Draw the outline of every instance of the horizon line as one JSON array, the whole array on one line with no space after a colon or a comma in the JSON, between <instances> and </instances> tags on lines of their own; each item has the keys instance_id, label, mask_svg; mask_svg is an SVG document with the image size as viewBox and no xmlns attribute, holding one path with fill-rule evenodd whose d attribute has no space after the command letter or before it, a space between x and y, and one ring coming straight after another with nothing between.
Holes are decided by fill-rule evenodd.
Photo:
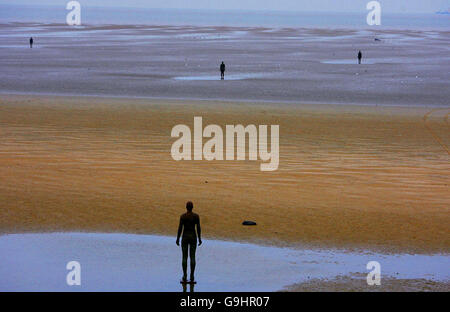
<instances>
[{"instance_id":1,"label":"horizon line","mask_svg":"<svg viewBox=\"0 0 450 312\"><path fill-rule=\"evenodd\" d=\"M286 10L264 9L236 9L192 8L166 8L156 7L134 6L125 6L117 5L103 6L82 4L83 7L105 9L133 9L156 10L164 10L197 11L204 11L227 12L255 12L266 13L268 12L293 14L298 13L323 13L346 14L358 14L356 13L366 14L367 10L363 9L359 11L341 11L319 10ZM418 11L412 12L403 12L399 11L389 12L384 12L383 14L391 15L392 14L406 15L419 14L436 14L442 12L446 12L446 9L436 9L435 11L419 12ZM55 4L30 4L2 3L0 6L32 7L61 7Z\"/></svg>"}]
</instances>

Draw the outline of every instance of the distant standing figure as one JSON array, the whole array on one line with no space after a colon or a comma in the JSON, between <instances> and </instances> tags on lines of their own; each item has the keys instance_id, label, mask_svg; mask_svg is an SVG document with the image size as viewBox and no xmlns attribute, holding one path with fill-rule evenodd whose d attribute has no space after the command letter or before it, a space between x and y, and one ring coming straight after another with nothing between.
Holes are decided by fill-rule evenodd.
<instances>
[{"instance_id":1,"label":"distant standing figure","mask_svg":"<svg viewBox=\"0 0 450 312\"><path fill-rule=\"evenodd\" d=\"M362 57L362 53L360 50L358 53L358 64L361 64Z\"/></svg>"},{"instance_id":2,"label":"distant standing figure","mask_svg":"<svg viewBox=\"0 0 450 312\"><path fill-rule=\"evenodd\" d=\"M226 68L226 67L223 61L222 62L220 66L221 76L221 80L224 80L224 76Z\"/></svg>"},{"instance_id":3,"label":"distant standing figure","mask_svg":"<svg viewBox=\"0 0 450 312\"><path fill-rule=\"evenodd\" d=\"M32 48L33 43L34 41L32 37L29 39L30 48Z\"/></svg>"},{"instance_id":4,"label":"distant standing figure","mask_svg":"<svg viewBox=\"0 0 450 312\"><path fill-rule=\"evenodd\" d=\"M190 265L190 282L195 283L194 275L196 263L195 255L197 244L197 236L198 238L198 243L199 247L202 244L201 235L200 219L198 214L192 212L193 208L193 203L189 201L186 204L186 208L187 212L183 214L180 218L178 231L177 235L176 244L179 245L180 243L180 237L182 233L182 239L181 243L182 249L182 267L183 271L182 282L187 282L187 263L188 253L189 251Z\"/></svg>"}]
</instances>

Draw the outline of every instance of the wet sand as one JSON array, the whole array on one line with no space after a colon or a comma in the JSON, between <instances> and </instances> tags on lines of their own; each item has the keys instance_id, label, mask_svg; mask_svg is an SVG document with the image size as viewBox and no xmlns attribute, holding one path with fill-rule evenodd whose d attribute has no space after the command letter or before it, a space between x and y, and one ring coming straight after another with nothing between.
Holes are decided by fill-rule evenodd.
<instances>
[{"instance_id":1,"label":"wet sand","mask_svg":"<svg viewBox=\"0 0 450 312\"><path fill-rule=\"evenodd\" d=\"M449 31L440 30L332 29L197 26L131 25L114 25L70 27L62 24L4 23L0 26L0 66L2 73L0 93L23 93L192 99L270 101L274 102L363 104L392 105L448 106L450 95ZM221 60L227 65L225 81L218 81ZM358 49L363 52L363 65L356 65ZM33 49L28 48L28 39L31 35L36 40Z\"/></svg>"},{"instance_id":2,"label":"wet sand","mask_svg":"<svg viewBox=\"0 0 450 312\"><path fill-rule=\"evenodd\" d=\"M314 279L310 281L293 285L287 287L282 291L301 292L448 292L450 289L450 282L416 278L414 279L404 279L396 277L382 277L381 285L368 286L366 280L366 274L351 274L349 275L341 276L331 279Z\"/></svg>"},{"instance_id":3,"label":"wet sand","mask_svg":"<svg viewBox=\"0 0 450 312\"><path fill-rule=\"evenodd\" d=\"M186 101L73 97L1 95L0 100L0 232L7 233L65 231L114 232L175 235L179 216L187 200L192 200L202 219L204 237L282 246L310 246L378 250L385 252L449 253L450 196L448 185L450 178L448 147L450 143L448 119L449 109L336 105L267 104L209 101ZM203 125L250 124L280 124L280 166L276 172L259 172L259 161L174 161L170 155L172 127L178 124L193 125L193 116L203 116ZM242 220L254 220L259 224L254 227L241 226Z\"/></svg>"}]
</instances>

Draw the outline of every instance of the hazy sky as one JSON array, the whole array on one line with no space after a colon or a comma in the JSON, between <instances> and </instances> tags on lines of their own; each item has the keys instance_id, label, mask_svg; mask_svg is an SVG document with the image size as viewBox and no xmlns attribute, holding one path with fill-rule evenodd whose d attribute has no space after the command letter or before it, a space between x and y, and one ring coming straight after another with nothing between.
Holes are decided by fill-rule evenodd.
<instances>
[{"instance_id":1,"label":"hazy sky","mask_svg":"<svg viewBox=\"0 0 450 312\"><path fill-rule=\"evenodd\" d=\"M181 8L204 9L230 9L263 10L298 11L324 11L347 12L357 12L364 11L369 0L126 0L78 0L82 5L91 6L109 6L159 8ZM379 0L385 13L428 13L443 9L446 10L450 8L450 0ZM40 4L51 5L64 5L70 0L2 0L0 4L19 4L36 5Z\"/></svg>"}]
</instances>

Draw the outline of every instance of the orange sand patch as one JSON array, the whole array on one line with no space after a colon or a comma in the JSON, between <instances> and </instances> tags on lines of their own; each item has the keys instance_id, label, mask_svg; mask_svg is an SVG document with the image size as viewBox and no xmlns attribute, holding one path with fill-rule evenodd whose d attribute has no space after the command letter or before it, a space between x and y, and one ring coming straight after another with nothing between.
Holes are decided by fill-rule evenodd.
<instances>
[{"instance_id":1,"label":"orange sand patch","mask_svg":"<svg viewBox=\"0 0 450 312\"><path fill-rule=\"evenodd\" d=\"M202 220L204 235L208 237L292 246L300 244L343 247L359 247L394 251L449 252L450 196L449 187L450 175L449 156L444 147L450 145L448 118L449 109L434 110L422 108L377 107L318 105L286 105L192 101L144 100L1 95L0 103L0 232L6 233L32 231L87 231L176 234L178 218L187 200L192 200ZM249 124L280 124L280 166L276 172L260 172L258 161L174 161L169 151L174 140L170 136L171 128L178 124L193 125L193 116L202 116L204 125ZM257 227L242 227L241 222L246 219L257 221Z\"/></svg>"}]
</instances>

